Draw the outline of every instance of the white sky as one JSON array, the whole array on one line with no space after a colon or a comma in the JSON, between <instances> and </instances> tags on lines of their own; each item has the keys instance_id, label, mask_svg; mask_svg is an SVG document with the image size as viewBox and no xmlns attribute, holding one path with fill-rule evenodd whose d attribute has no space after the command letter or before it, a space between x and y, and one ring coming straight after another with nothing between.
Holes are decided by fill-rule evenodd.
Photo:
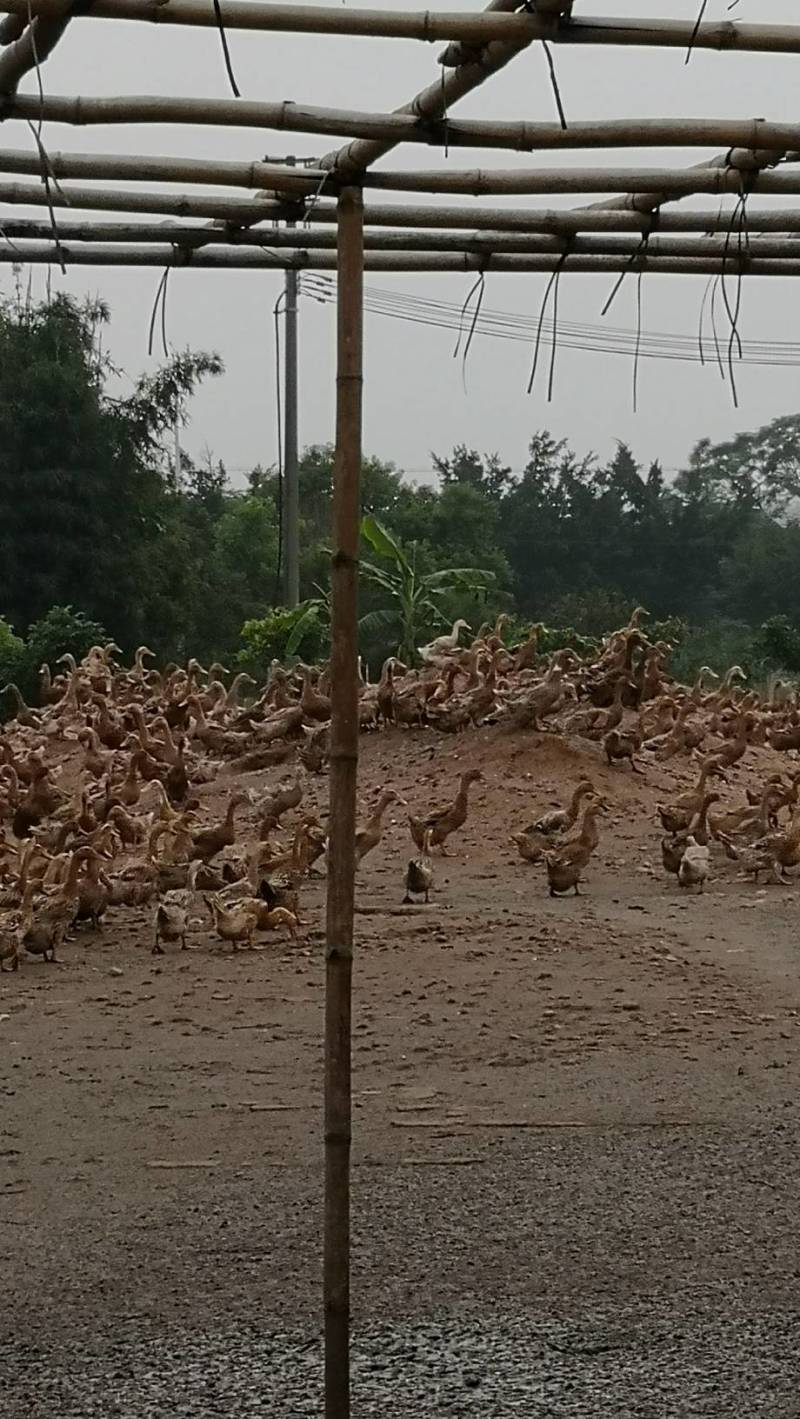
<instances>
[{"instance_id":1,"label":"white sky","mask_svg":"<svg viewBox=\"0 0 800 1419\"><path fill-rule=\"evenodd\" d=\"M476 337L470 353L465 393L451 333L369 315L366 328L365 448L420 477L429 466L429 451L445 452L457 441L498 453L515 468L524 463L527 441L535 428L546 427L578 448L608 455L618 437L629 442L643 462L659 456L667 468L679 467L698 437L721 439L798 408L796 370L748 367L739 370L739 411L713 367L648 360L640 364L638 414L632 412L630 359L560 350L554 400L547 405L544 379L533 397L525 395L531 352L525 345ZM174 345L218 350L225 362L227 375L206 385L194 402L184 443L196 455L207 446L235 472L276 458L273 308L283 282L281 273L172 271L169 282L168 335ZM800 57L695 52L688 67L680 50L582 49L553 49L568 119L657 117L762 118L796 122ZM438 76L437 47L406 41L231 33L229 39L237 80L245 98L386 111L402 104ZM157 94L229 97L216 31L76 19L44 69L45 91L53 94ZM336 141L265 131L178 127L76 129L50 123L43 134L50 151L124 151L251 160L284 152L313 157L337 145ZM53 288L102 294L112 306L111 353L132 376L148 367L147 331L159 273L155 270L73 270L64 278L53 269ZM301 443L333 438L334 310L306 300L301 307ZM541 47L532 47L453 112L461 117L551 120L555 111ZM800 282L752 278L744 283L743 338L796 340ZM644 278L644 328L694 336L705 280L675 276ZM558 161L582 166L586 153L521 155L453 149L448 159L437 149L404 145L383 162L388 167L540 166ZM536 316L547 277L495 274L487 277L485 307ZM575 0L574 14L694 19L700 0ZM560 315L563 320L596 321L609 289L609 278L574 275L561 281ZM368 283L460 303L473 278L433 273L396 277L377 272ZM741 0L734 16L744 22L800 23L796 0ZM597 162L685 166L711 153L694 149L592 156ZM628 281L615 304L608 322L633 328L635 286ZM25 125L5 122L4 147L33 147ZM728 0L708 0L707 20L726 18ZM423 8L408 0L369 0L373 8ZM470 9L474 0L433 0L432 9ZM25 208L0 205L0 219L25 215ZM44 268L34 268L34 289L44 289ZM0 284L9 288L11 268L0 268ZM31 77L21 91L36 91Z\"/></svg>"}]
</instances>

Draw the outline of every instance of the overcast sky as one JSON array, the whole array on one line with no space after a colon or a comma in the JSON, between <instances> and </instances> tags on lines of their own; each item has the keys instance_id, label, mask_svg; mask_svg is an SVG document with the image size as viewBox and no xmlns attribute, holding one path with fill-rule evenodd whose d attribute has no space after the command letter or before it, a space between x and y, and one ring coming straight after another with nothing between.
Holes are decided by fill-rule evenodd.
<instances>
[{"instance_id":1,"label":"overcast sky","mask_svg":"<svg viewBox=\"0 0 800 1419\"><path fill-rule=\"evenodd\" d=\"M579 449L609 454L616 439L626 439L643 462L658 456L668 469L679 467L698 438L722 439L799 408L797 370L749 367L739 371L739 411L715 368L646 359L640 366L638 414L633 414L630 358L568 350L559 351L553 402L547 404L544 379L532 398L526 392L531 353L525 344L476 337L470 352L465 391L451 333L373 315L366 325L365 449L420 477L430 468L430 454L463 441L520 467L531 432L544 426ZM236 472L276 458L273 307L284 280L279 273L173 271L169 281L168 336L174 346L214 349L225 359L226 375L206 385L194 402L184 443L197 456L207 446ZM695 53L687 67L679 50L562 48L554 50L567 119L661 117L762 118L796 122L800 57ZM230 45L238 84L245 98L379 110L397 108L438 75L437 47L409 41L230 33ZM216 32L85 19L74 21L44 70L45 90L53 94L153 94L229 97ZM50 150L182 154L248 160L292 151L309 158L337 144L324 139L250 130L174 127L76 129L52 124L44 132ZM52 274L53 288L103 294L114 312L109 342L113 356L133 377L148 366L147 330L159 272L78 270ZM334 395L334 309L306 299L301 304L301 442L332 440ZM460 117L550 120L555 114L541 46L536 45L456 109ZM745 282L742 329L745 339L796 340L800 307L800 282L753 278ZM705 280L675 276L644 278L645 329L695 336ZM405 145L383 162L385 166L543 165L556 160L583 165L587 154L525 156L455 149L448 158L436 149ZM537 316L546 276L497 274L487 277L486 308ZM574 14L694 18L701 0L575 0ZM561 281L560 316L564 321L599 321L609 278L574 275ZM461 303L473 278L430 274L396 277L375 273L368 285ZM741 0L735 15L743 21L798 23L797 0ZM698 149L595 155L600 162L689 165L712 153ZM616 301L608 323L634 328L635 282L629 280ZM3 146L30 148L33 142L24 124L6 122ZM432 0L432 9L479 9L477 0ZM725 18L728 0L708 0L707 20ZM370 0L372 7L417 9L412 0ZM512 205L548 203L550 199L516 198ZM35 289L44 287L44 269L34 268ZM11 269L3 267L0 281L8 289ZM7 218L26 213L0 205ZM28 78L21 91L36 91Z\"/></svg>"}]
</instances>

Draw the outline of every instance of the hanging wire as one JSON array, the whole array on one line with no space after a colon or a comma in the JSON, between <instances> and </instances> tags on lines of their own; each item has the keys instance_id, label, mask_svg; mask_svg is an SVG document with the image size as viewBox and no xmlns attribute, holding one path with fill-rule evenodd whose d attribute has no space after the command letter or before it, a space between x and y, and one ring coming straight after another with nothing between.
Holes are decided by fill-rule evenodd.
<instances>
[{"instance_id":1,"label":"hanging wire","mask_svg":"<svg viewBox=\"0 0 800 1419\"><path fill-rule=\"evenodd\" d=\"M44 119L44 90L41 72L41 66L36 38L36 29L31 0L27 0L27 21L36 76L39 104L38 129L30 120L26 120L36 144L42 166L42 177L46 201L56 253L62 274L66 277L66 264L59 236L50 188L51 177L58 191L61 192L42 138Z\"/></svg>"},{"instance_id":2,"label":"hanging wire","mask_svg":"<svg viewBox=\"0 0 800 1419\"><path fill-rule=\"evenodd\" d=\"M685 64L688 65L707 9L708 0L702 0L701 6L696 19L689 42L685 59Z\"/></svg>"},{"instance_id":3,"label":"hanging wire","mask_svg":"<svg viewBox=\"0 0 800 1419\"><path fill-rule=\"evenodd\" d=\"M545 316L551 290L557 285L557 281L566 258L566 252L560 256L557 266L548 279L541 305L536 334L532 364L526 393L531 394L536 376ZM551 358L551 367L554 358L554 354Z\"/></svg>"},{"instance_id":4,"label":"hanging wire","mask_svg":"<svg viewBox=\"0 0 800 1419\"><path fill-rule=\"evenodd\" d=\"M453 359L457 358L459 353L463 332L463 324L473 296L479 289L483 280L483 274L481 271L470 289L462 305L459 320L457 339L453 351Z\"/></svg>"},{"instance_id":5,"label":"hanging wire","mask_svg":"<svg viewBox=\"0 0 800 1419\"><path fill-rule=\"evenodd\" d=\"M551 353L548 378L547 399L548 403L552 402L556 357L558 345L558 305L560 286L560 279L566 257L566 252L559 259L559 263L555 273L555 278L553 286L553 305Z\"/></svg>"},{"instance_id":6,"label":"hanging wire","mask_svg":"<svg viewBox=\"0 0 800 1419\"><path fill-rule=\"evenodd\" d=\"M742 343L739 332L739 321L741 310L743 291L743 247L747 246L749 254L749 233L747 229L747 192L741 195L737 237L737 263L738 263L734 317L732 321L728 346L728 363L734 407L738 408L738 398L733 368L734 352L736 348L740 362L742 357Z\"/></svg>"},{"instance_id":7,"label":"hanging wire","mask_svg":"<svg viewBox=\"0 0 800 1419\"><path fill-rule=\"evenodd\" d=\"M701 365L705 366L704 342L703 338L704 332L704 323L705 311L709 294L713 284L714 278L710 277L706 283L700 307L698 325L698 333L697 338L699 358Z\"/></svg>"},{"instance_id":8,"label":"hanging wire","mask_svg":"<svg viewBox=\"0 0 800 1419\"><path fill-rule=\"evenodd\" d=\"M633 365L632 394L632 403L634 416L638 411L638 385L639 365L642 331L642 288L643 272L640 268L637 273L636 292L636 336ZM643 243L646 247L647 236L645 236Z\"/></svg>"},{"instance_id":9,"label":"hanging wire","mask_svg":"<svg viewBox=\"0 0 800 1419\"><path fill-rule=\"evenodd\" d=\"M453 353L453 358L457 358L463 332L462 323L471 302L473 294L477 291L477 299L464 347L461 369L464 392L466 393L466 362L481 309L485 288L484 274L481 270L477 279L471 288L462 307L458 336Z\"/></svg>"},{"instance_id":10,"label":"hanging wire","mask_svg":"<svg viewBox=\"0 0 800 1419\"><path fill-rule=\"evenodd\" d=\"M651 233L649 229L642 236L637 247L628 259L624 269L620 273L612 288L611 292L600 312L601 317L605 317L610 309L620 290L626 276L640 257L646 252L648 240Z\"/></svg>"},{"instance_id":11,"label":"hanging wire","mask_svg":"<svg viewBox=\"0 0 800 1419\"><path fill-rule=\"evenodd\" d=\"M552 89L562 130L566 130L568 126L560 92L555 65L550 46L543 38L542 43L548 66Z\"/></svg>"},{"instance_id":12,"label":"hanging wire","mask_svg":"<svg viewBox=\"0 0 800 1419\"><path fill-rule=\"evenodd\" d=\"M716 276L714 280L712 291L710 314L715 351L718 366L721 378L724 384L726 378L716 320L716 300L719 292L721 281L720 276Z\"/></svg>"},{"instance_id":13,"label":"hanging wire","mask_svg":"<svg viewBox=\"0 0 800 1419\"><path fill-rule=\"evenodd\" d=\"M213 0L213 6L219 32L220 41L227 74L232 91L235 97L239 98L241 95L234 75L227 37L222 14L221 0Z\"/></svg>"},{"instance_id":14,"label":"hanging wire","mask_svg":"<svg viewBox=\"0 0 800 1419\"><path fill-rule=\"evenodd\" d=\"M156 323L160 308L161 319L160 326L162 345L165 357L169 358L169 351L166 338L166 299L168 280L171 268L167 266L162 273L157 287L150 318L147 350L148 356L152 356L155 336Z\"/></svg>"}]
</instances>

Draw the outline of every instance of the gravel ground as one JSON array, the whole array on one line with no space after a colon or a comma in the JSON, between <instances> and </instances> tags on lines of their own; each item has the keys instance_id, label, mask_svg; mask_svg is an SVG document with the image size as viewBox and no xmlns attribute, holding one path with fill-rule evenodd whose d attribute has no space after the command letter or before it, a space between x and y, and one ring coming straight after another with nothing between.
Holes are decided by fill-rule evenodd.
<instances>
[{"instance_id":1,"label":"gravel ground","mask_svg":"<svg viewBox=\"0 0 800 1419\"><path fill-rule=\"evenodd\" d=\"M367 1419L386 1415L489 1416L493 1419L594 1419L603 1412L621 1419L673 1419L677 1416L759 1416L797 1416L797 1342L799 1310L767 1314L729 1314L714 1324L689 1314L678 1320L669 1308L650 1306L645 1317L639 1312L592 1310L568 1324L531 1313L497 1311L485 1321L449 1318L363 1328L354 1339L353 1372L354 1415ZM101 1354L75 1357L68 1373L54 1369L47 1355L32 1348L22 1354L26 1374L15 1387L10 1415L58 1414L64 1419L159 1419L166 1414L195 1419L213 1415L314 1419L322 1412L320 1342L281 1332L266 1335L234 1329L210 1334L171 1335L149 1342L123 1339Z\"/></svg>"}]
</instances>

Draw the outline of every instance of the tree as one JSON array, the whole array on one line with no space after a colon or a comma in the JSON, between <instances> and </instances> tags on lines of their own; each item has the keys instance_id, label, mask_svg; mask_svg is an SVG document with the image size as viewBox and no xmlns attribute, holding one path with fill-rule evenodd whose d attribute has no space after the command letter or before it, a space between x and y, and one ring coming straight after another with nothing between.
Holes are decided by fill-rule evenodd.
<instances>
[{"instance_id":1,"label":"tree","mask_svg":"<svg viewBox=\"0 0 800 1419\"><path fill-rule=\"evenodd\" d=\"M365 542L380 559L379 564L361 560L361 573L388 596L390 604L363 617L361 622L362 630L369 632L381 628L394 630L399 638L398 656L412 665L417 657L418 642L426 632L445 622L440 603L447 593L461 590L471 594L490 585L494 579L492 571L475 568L447 568L425 574L418 572L414 546L407 551L372 515L362 519L361 534Z\"/></svg>"},{"instance_id":2,"label":"tree","mask_svg":"<svg viewBox=\"0 0 800 1419\"><path fill-rule=\"evenodd\" d=\"M479 490L492 499L499 500L510 488L512 481L511 469L503 465L497 454L481 455L476 451L469 449L462 443L454 447L450 456L445 458L432 454L432 460L445 488L454 484L464 485Z\"/></svg>"},{"instance_id":3,"label":"tree","mask_svg":"<svg viewBox=\"0 0 800 1419\"><path fill-rule=\"evenodd\" d=\"M752 432L739 433L731 440L714 445L707 439L700 440L691 454L688 468L678 476L677 487L691 500L698 501L704 498L721 499L744 511L761 510L774 517L782 514L793 499L800 497L800 414L782 416Z\"/></svg>"},{"instance_id":4,"label":"tree","mask_svg":"<svg viewBox=\"0 0 800 1419\"><path fill-rule=\"evenodd\" d=\"M74 604L107 626L128 646L144 635L149 600L161 560L151 555L159 542L167 503L165 439L181 404L202 376L222 369L216 356L186 352L173 358L157 375L139 381L127 399L112 399L104 387L111 366L101 352L100 332L109 315L101 302L78 303L63 294L37 305L17 297L0 305L0 608L22 632L54 604Z\"/></svg>"}]
</instances>

